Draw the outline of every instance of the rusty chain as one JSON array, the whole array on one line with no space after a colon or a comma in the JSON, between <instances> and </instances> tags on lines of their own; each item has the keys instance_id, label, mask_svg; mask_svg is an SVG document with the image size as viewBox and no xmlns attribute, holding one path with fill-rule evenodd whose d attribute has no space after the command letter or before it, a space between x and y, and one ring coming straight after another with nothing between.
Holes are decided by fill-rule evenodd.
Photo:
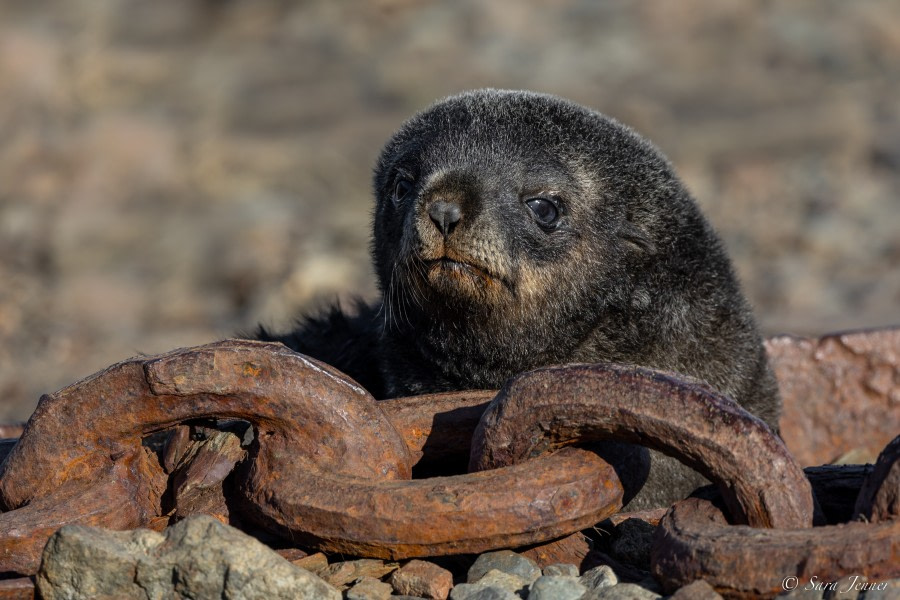
<instances>
[{"instance_id":1,"label":"rusty chain","mask_svg":"<svg viewBox=\"0 0 900 600\"><path fill-rule=\"evenodd\" d=\"M773 530L755 529L730 524L723 512L708 499L690 498L674 505L662 520L656 533L652 557L653 574L669 589L674 589L698 579L704 579L728 597L772 597L784 591L783 582L793 577L799 582L807 582L816 577L835 581L846 576L868 577L875 581L900 576L900 507L895 503L881 506L886 510L875 522L856 520L806 529ZM895 497L900 489L900 456L897 451L900 446L899 435L884 451L875 467L862 484L854 512L870 513L880 498Z\"/></svg>"},{"instance_id":2,"label":"rusty chain","mask_svg":"<svg viewBox=\"0 0 900 600\"><path fill-rule=\"evenodd\" d=\"M803 555L810 544L843 547L864 535L870 545L855 550L854 572L898 576L898 441L885 451L859 495L855 512L873 522L811 527L813 501L809 483L785 445L758 420L707 388L658 371L609 365L571 366L543 369L514 378L501 391L446 394L375 402L368 393L336 370L271 343L228 341L120 363L43 399L0 470L0 566L0 571L34 574L44 542L61 525L74 522L118 529L167 526L171 516L162 505L172 475L144 440L148 435L202 418L237 419L251 423L255 435L236 471L238 519L310 546L349 554L396 558L482 551L558 538L598 522L621 508L623 486L613 467L594 453L570 445L604 438L640 443L673 455L719 484L728 516L707 500L693 499L677 504L660 523L660 535L671 543L654 548L654 574L671 587L702 577L730 595L745 593L733 580L739 571L696 559L718 553L728 561L730 545L748 530L758 546L745 545L743 553L792 564L804 559L809 574L815 565L832 568L824 554ZM808 390L830 388L837 396L860 381L874 404L899 392L887 382L898 376L900 328L808 340L780 337L767 341L789 413ZM413 467L462 459L470 452L474 473L409 480ZM753 593L766 593L771 578L753 583ZM781 421L789 449L798 443ZM896 414L878 424L896 430Z\"/></svg>"},{"instance_id":3,"label":"rusty chain","mask_svg":"<svg viewBox=\"0 0 900 600\"><path fill-rule=\"evenodd\" d=\"M129 528L157 524L165 485L161 467L141 441L144 435L199 417L243 419L254 425L255 437L242 470L245 515L281 535L328 550L382 557L401 557L481 551L512 543L523 545L572 533L605 518L621 507L622 489L611 466L591 452L575 449L485 473L410 481L412 458L408 446L381 408L362 388L333 369L272 343L230 341L123 362L43 399L19 441L5 461L0 479L0 499L6 512L0 516L0 571L34 573L44 541L57 526L74 522ZM89 432L72 424L91 424Z\"/></svg>"}]
</instances>

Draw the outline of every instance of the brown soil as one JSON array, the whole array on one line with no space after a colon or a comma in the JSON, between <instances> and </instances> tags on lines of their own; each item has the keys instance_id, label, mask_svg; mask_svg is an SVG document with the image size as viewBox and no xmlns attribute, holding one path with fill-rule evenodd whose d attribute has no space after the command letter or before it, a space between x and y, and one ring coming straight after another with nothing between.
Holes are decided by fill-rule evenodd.
<instances>
[{"instance_id":1,"label":"brown soil","mask_svg":"<svg viewBox=\"0 0 900 600\"><path fill-rule=\"evenodd\" d=\"M684 0L619 3L560 0L533 3L405 0L362 2L181 0L85 2L13 0L0 4L0 420L28 417L38 397L137 352L153 353L227 337L258 322L285 327L298 309L332 298L375 294L367 253L371 166L382 142L403 119L438 97L473 87L531 88L568 97L626 121L666 151L724 238L766 331L811 333L900 322L900 60L900 4L889 0L800 0L788 3Z\"/></svg>"}]
</instances>

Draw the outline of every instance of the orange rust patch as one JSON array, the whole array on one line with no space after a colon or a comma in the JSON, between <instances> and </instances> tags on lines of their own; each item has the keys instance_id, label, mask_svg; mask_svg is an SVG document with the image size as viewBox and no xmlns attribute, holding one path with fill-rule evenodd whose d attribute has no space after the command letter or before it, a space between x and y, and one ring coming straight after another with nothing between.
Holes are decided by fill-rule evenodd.
<instances>
[{"instance_id":1,"label":"orange rust patch","mask_svg":"<svg viewBox=\"0 0 900 600\"><path fill-rule=\"evenodd\" d=\"M241 365L241 375L245 377L258 377L262 371L262 367L250 362L246 362Z\"/></svg>"}]
</instances>

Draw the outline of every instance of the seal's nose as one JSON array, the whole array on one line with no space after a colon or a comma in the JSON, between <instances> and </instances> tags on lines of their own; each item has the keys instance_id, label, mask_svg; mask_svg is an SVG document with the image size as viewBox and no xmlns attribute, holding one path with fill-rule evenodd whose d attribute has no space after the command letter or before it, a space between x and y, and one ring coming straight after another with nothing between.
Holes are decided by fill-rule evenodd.
<instances>
[{"instance_id":1,"label":"seal's nose","mask_svg":"<svg viewBox=\"0 0 900 600\"><path fill-rule=\"evenodd\" d=\"M428 207L427 211L431 219L445 237L449 236L450 234L462 218L462 211L457 203L440 200L431 203Z\"/></svg>"}]
</instances>

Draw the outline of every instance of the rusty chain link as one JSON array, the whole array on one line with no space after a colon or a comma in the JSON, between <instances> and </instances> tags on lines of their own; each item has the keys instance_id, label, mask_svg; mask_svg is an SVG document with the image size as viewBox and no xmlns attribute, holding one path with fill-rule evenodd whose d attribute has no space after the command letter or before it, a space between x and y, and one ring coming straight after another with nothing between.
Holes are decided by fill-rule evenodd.
<instances>
[{"instance_id":1,"label":"rusty chain link","mask_svg":"<svg viewBox=\"0 0 900 600\"><path fill-rule=\"evenodd\" d=\"M236 470L235 517L302 544L347 554L393 558L476 552L558 538L598 522L621 508L623 488L615 469L595 453L569 445L603 439L636 442L673 455L719 484L728 515L707 500L693 499L676 504L662 520L653 559L654 574L670 588L703 577L726 594L770 593L772 577L759 574L781 560L802 577L837 570L832 548L849 551L855 562L842 559L841 569L880 577L899 576L900 441L888 446L860 492L854 512L872 521L810 527L814 507L809 482L784 444L757 419L707 388L655 370L607 365L580 365L542 369L514 378L499 392L464 392L378 402L340 372L272 343L228 341L122 362L43 399L0 470L0 572L35 573L44 541L61 525L74 522L118 529L167 526L172 515L162 506L173 475L144 440L152 434L203 418L243 420L252 425L254 436ZM817 389L844 397L861 385L872 405L891 404L900 371L900 328L830 336L814 341L782 337L767 341L789 416ZM412 470L462 460L470 453L473 473L410 480ZM872 416L856 406L854 415L879 420L877 440L898 424L896 413ZM797 423L784 427L787 447L804 453ZM808 454L813 460L827 450L820 445Z\"/></svg>"},{"instance_id":2,"label":"rusty chain link","mask_svg":"<svg viewBox=\"0 0 900 600\"><path fill-rule=\"evenodd\" d=\"M159 517L165 477L151 451L141 446L142 436L201 416L246 420L253 425L256 435L242 469L244 514L281 535L329 550L383 557L400 557L482 551L513 543L521 545L569 534L605 518L621 507L622 491L612 467L594 454L577 448L485 473L409 481L413 459L404 440L376 402L363 389L333 369L292 352L281 345L242 341L229 341L147 358L127 360L44 399L2 467L0 498L5 511L0 522L0 571L34 573L44 541L55 528L72 521L126 529L153 524Z\"/></svg>"},{"instance_id":3,"label":"rusty chain link","mask_svg":"<svg viewBox=\"0 0 900 600\"><path fill-rule=\"evenodd\" d=\"M846 576L868 577L876 582L900 576L900 505L891 504L892 514L882 514L878 522L854 521L805 529L776 530L754 529L730 524L720 509L707 499L690 498L674 505L662 520L656 533L652 556L652 572L667 589L674 589L698 579L704 579L721 593L731 597L772 597L784 591L783 582L787 579L805 583L816 577L834 581ZM888 468L875 468L864 481L856 504L857 510L871 514L873 498L896 496L900 486L896 473L900 471L900 435L885 450L879 463Z\"/></svg>"}]
</instances>

